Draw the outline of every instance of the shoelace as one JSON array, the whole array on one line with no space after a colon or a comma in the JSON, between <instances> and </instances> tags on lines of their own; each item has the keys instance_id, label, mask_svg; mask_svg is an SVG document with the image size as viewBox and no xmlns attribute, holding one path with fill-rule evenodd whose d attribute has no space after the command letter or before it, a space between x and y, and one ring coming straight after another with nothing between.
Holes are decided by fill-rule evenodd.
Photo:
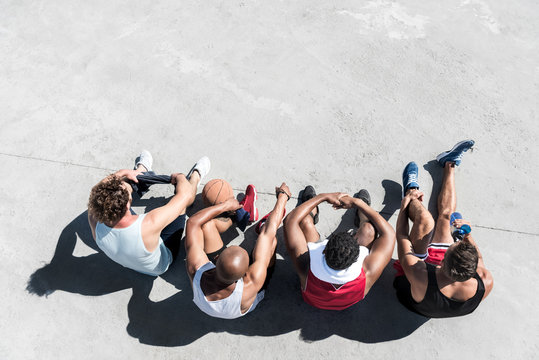
<instances>
[{"instance_id":1,"label":"shoelace","mask_svg":"<svg viewBox=\"0 0 539 360\"><path fill-rule=\"evenodd\" d=\"M415 173L410 173L408 176L408 184L414 182L418 183L417 182L417 174Z\"/></svg>"}]
</instances>

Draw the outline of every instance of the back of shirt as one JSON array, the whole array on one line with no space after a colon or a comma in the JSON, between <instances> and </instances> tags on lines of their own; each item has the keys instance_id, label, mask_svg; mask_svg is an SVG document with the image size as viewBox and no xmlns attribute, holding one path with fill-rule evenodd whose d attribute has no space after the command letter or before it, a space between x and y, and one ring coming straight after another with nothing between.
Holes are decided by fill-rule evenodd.
<instances>
[{"instance_id":1,"label":"back of shirt","mask_svg":"<svg viewBox=\"0 0 539 360\"><path fill-rule=\"evenodd\" d=\"M193 301L199 308L202 311L208 315L219 318L230 319L241 317L254 310L257 305L264 297L264 291L259 292L250 308L245 313L241 314L241 303L243 291L243 279L239 279L236 283L234 291L226 298L214 301L208 301L203 292L200 285L200 281L203 273L216 267L212 262L208 262L197 270L193 279Z\"/></svg>"},{"instance_id":2,"label":"back of shirt","mask_svg":"<svg viewBox=\"0 0 539 360\"><path fill-rule=\"evenodd\" d=\"M394 285L397 291L397 296L400 302L409 309L424 316L435 318L443 318L460 316L468 314L474 311L480 303L485 293L485 288L483 282L477 272L474 276L478 284L476 293L473 297L465 301L459 301L453 300L445 296L439 289L436 277L436 266L426 263L428 275L428 287L424 299L419 303L414 300L411 295L411 288L409 283L405 276L399 276L395 278Z\"/></svg>"},{"instance_id":3,"label":"back of shirt","mask_svg":"<svg viewBox=\"0 0 539 360\"><path fill-rule=\"evenodd\" d=\"M102 223L97 222L96 229L96 242L99 247L109 258L123 266L142 273L153 276L157 276L165 272L172 261L172 254L160 238L159 245L153 252L147 250L142 239L141 227L145 215L139 215L136 221L128 227L120 229L111 228Z\"/></svg>"}]
</instances>

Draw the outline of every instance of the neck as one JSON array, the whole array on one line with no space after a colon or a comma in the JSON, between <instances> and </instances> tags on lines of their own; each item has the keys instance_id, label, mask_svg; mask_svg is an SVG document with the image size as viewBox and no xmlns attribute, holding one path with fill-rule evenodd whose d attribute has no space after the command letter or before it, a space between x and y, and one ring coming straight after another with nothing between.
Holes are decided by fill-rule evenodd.
<instances>
[{"instance_id":1,"label":"neck","mask_svg":"<svg viewBox=\"0 0 539 360\"><path fill-rule=\"evenodd\" d=\"M104 224L112 228L117 227L121 228L129 226L138 215L132 215L128 209L121 219L114 223L106 223Z\"/></svg>"}]
</instances>

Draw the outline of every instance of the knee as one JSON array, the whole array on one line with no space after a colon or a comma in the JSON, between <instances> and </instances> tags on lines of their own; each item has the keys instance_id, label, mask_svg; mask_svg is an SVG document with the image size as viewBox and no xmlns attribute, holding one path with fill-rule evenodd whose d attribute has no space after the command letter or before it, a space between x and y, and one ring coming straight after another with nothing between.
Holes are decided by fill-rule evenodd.
<instances>
[{"instance_id":1,"label":"knee","mask_svg":"<svg viewBox=\"0 0 539 360\"><path fill-rule=\"evenodd\" d=\"M449 208L442 208L440 209L439 210L438 219L443 220L447 220L449 221L451 213L454 212Z\"/></svg>"},{"instance_id":2,"label":"knee","mask_svg":"<svg viewBox=\"0 0 539 360\"><path fill-rule=\"evenodd\" d=\"M424 210L419 213L419 219L417 219L420 223L428 225L434 225L434 220L432 216L428 211Z\"/></svg>"},{"instance_id":3,"label":"knee","mask_svg":"<svg viewBox=\"0 0 539 360\"><path fill-rule=\"evenodd\" d=\"M376 234L376 230L372 223L367 221L361 225L360 232L363 236L367 236L369 238L374 238Z\"/></svg>"},{"instance_id":4,"label":"knee","mask_svg":"<svg viewBox=\"0 0 539 360\"><path fill-rule=\"evenodd\" d=\"M209 221L207 222L203 224L202 224L201 228L203 232L204 232L208 231L212 226L213 228L213 222L211 221Z\"/></svg>"},{"instance_id":5,"label":"knee","mask_svg":"<svg viewBox=\"0 0 539 360\"><path fill-rule=\"evenodd\" d=\"M309 226L314 226L314 224L311 216L306 216L301 220L299 224L302 229Z\"/></svg>"},{"instance_id":6,"label":"knee","mask_svg":"<svg viewBox=\"0 0 539 360\"><path fill-rule=\"evenodd\" d=\"M424 229L429 230L433 228L435 224L434 220L432 216L429 212L425 210L420 212L414 221L414 223L416 223L419 225Z\"/></svg>"}]
</instances>

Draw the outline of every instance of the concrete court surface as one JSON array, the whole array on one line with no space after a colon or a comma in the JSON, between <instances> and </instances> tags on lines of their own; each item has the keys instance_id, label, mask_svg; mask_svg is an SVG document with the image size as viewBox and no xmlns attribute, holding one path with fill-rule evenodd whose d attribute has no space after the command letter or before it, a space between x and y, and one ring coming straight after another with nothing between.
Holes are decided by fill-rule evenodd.
<instances>
[{"instance_id":1,"label":"concrete court surface","mask_svg":"<svg viewBox=\"0 0 539 360\"><path fill-rule=\"evenodd\" d=\"M48 1L1 0L0 5L0 161L5 172L0 181L0 230L1 272L0 359L192 359L348 358L533 359L539 350L539 312L536 307L539 240L538 210L539 64L539 4L534 0L356 1ZM420 165L420 183L433 210L442 172L432 159L465 137L476 139L476 151L466 154L457 173L458 209L472 221L474 234L495 282L493 293L472 315L453 319L426 319L408 312L397 301L391 286L393 271L390 265L364 301L342 312L319 311L303 303L296 277L279 234L277 269L266 298L255 312L235 321L211 319L195 309L182 258L162 277L152 278L135 273L109 261L92 243L85 212L90 188L111 171L130 166L142 147L154 153L154 168L162 174L188 170L202 154L212 159L210 178L227 178L239 195L252 182L260 192L258 207L263 214L274 205L273 187L286 180L295 195L309 183L320 192L370 190L374 206L395 226L400 200L401 170L412 159ZM324 236L353 226L353 214L322 205L319 232ZM170 186L157 186L136 203L138 212L160 205L173 194ZM251 247L255 238L252 228L243 233L232 229L225 239ZM288 202L288 212L295 206L297 198Z\"/></svg>"}]
</instances>

